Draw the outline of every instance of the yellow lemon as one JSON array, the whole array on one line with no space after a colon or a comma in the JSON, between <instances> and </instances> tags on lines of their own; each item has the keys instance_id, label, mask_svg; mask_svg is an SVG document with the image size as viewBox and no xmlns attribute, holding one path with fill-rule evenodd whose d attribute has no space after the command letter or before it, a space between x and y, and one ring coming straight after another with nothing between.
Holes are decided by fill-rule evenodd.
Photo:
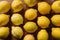
<instances>
[{"instance_id":1,"label":"yellow lemon","mask_svg":"<svg viewBox=\"0 0 60 40\"><path fill-rule=\"evenodd\" d=\"M22 27L24 28L26 32L31 33L32 33L36 31L38 27L37 27L36 23L32 22L28 22Z\"/></svg>"},{"instance_id":2,"label":"yellow lemon","mask_svg":"<svg viewBox=\"0 0 60 40\"><path fill-rule=\"evenodd\" d=\"M51 9L50 5L46 2L39 2L38 5L38 10L40 14L44 15L49 14L49 13Z\"/></svg>"},{"instance_id":3,"label":"yellow lemon","mask_svg":"<svg viewBox=\"0 0 60 40\"><path fill-rule=\"evenodd\" d=\"M22 10L23 8L23 3L21 1L15 0L13 1L11 7L12 5L13 12L18 12Z\"/></svg>"},{"instance_id":4,"label":"yellow lemon","mask_svg":"<svg viewBox=\"0 0 60 40\"><path fill-rule=\"evenodd\" d=\"M56 26L60 26L60 15L54 15L51 19L52 23Z\"/></svg>"},{"instance_id":5,"label":"yellow lemon","mask_svg":"<svg viewBox=\"0 0 60 40\"><path fill-rule=\"evenodd\" d=\"M60 13L60 1L54 1L52 5L52 10L56 13Z\"/></svg>"},{"instance_id":6,"label":"yellow lemon","mask_svg":"<svg viewBox=\"0 0 60 40\"><path fill-rule=\"evenodd\" d=\"M37 37L38 40L48 40L48 34L46 30L42 29L42 30L38 32Z\"/></svg>"},{"instance_id":7,"label":"yellow lemon","mask_svg":"<svg viewBox=\"0 0 60 40\"><path fill-rule=\"evenodd\" d=\"M24 38L23 40L35 40L34 36L30 34L27 34Z\"/></svg>"},{"instance_id":8,"label":"yellow lemon","mask_svg":"<svg viewBox=\"0 0 60 40\"><path fill-rule=\"evenodd\" d=\"M10 10L10 6L9 2L5 1L0 1L0 13L5 13L9 11Z\"/></svg>"},{"instance_id":9,"label":"yellow lemon","mask_svg":"<svg viewBox=\"0 0 60 40\"><path fill-rule=\"evenodd\" d=\"M26 6L32 7L36 5L36 1L38 0L24 0L24 2L28 5Z\"/></svg>"},{"instance_id":10,"label":"yellow lemon","mask_svg":"<svg viewBox=\"0 0 60 40\"><path fill-rule=\"evenodd\" d=\"M27 20L34 20L37 16L37 10L32 8L27 10L26 9L25 15L24 15Z\"/></svg>"},{"instance_id":11,"label":"yellow lemon","mask_svg":"<svg viewBox=\"0 0 60 40\"><path fill-rule=\"evenodd\" d=\"M0 27L0 38L4 38L8 37L9 33L9 28L7 27Z\"/></svg>"},{"instance_id":12,"label":"yellow lemon","mask_svg":"<svg viewBox=\"0 0 60 40\"><path fill-rule=\"evenodd\" d=\"M52 28L52 32L51 33L54 38L60 39L60 28Z\"/></svg>"},{"instance_id":13,"label":"yellow lemon","mask_svg":"<svg viewBox=\"0 0 60 40\"><path fill-rule=\"evenodd\" d=\"M12 31L11 31L13 36L17 38L20 38L21 39L23 35L23 31L21 27L17 26L12 26Z\"/></svg>"},{"instance_id":14,"label":"yellow lemon","mask_svg":"<svg viewBox=\"0 0 60 40\"><path fill-rule=\"evenodd\" d=\"M11 20L14 25L19 25L23 24L23 18L21 14L16 13L12 15Z\"/></svg>"},{"instance_id":15,"label":"yellow lemon","mask_svg":"<svg viewBox=\"0 0 60 40\"><path fill-rule=\"evenodd\" d=\"M50 23L49 19L47 17L43 16L39 17L38 16L37 24L42 28L48 28Z\"/></svg>"},{"instance_id":16,"label":"yellow lemon","mask_svg":"<svg viewBox=\"0 0 60 40\"><path fill-rule=\"evenodd\" d=\"M0 26L2 26L6 25L9 21L9 15L4 14L0 14Z\"/></svg>"}]
</instances>

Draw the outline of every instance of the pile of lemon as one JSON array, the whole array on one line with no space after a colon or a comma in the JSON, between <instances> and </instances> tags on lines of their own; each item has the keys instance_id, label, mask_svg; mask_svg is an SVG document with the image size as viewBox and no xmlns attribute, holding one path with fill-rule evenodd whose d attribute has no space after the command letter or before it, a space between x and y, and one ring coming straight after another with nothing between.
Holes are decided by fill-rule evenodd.
<instances>
[{"instance_id":1,"label":"pile of lemon","mask_svg":"<svg viewBox=\"0 0 60 40\"><path fill-rule=\"evenodd\" d=\"M37 33L36 37L37 37L37 40L48 40L49 39L49 35L46 29L50 28L49 25L51 26L50 24L53 24L54 26L58 26L56 28L52 26L52 28L51 28L51 35L52 35L52 37L56 38L56 39L60 39L60 28L59 27L60 27L60 1L55 1L52 3L52 5L49 4L49 3L46 2L38 2L38 4L37 4L37 0L24 0L24 2L22 2L21 0L13 0L11 4L8 1L0 1L0 38L7 38L9 36L10 32L9 32L9 27L8 26L7 27L4 26L8 25L8 23L11 23L13 25L11 26L11 33L13 37L21 39L23 36L24 35L24 37L23 40L35 40L33 33L35 33L38 30L38 27L41 28L40 31ZM21 12L22 10L24 10L24 5L26 4L26 6L28 6L29 9L26 9L25 11L23 11L24 12L24 15L19 14L19 12ZM12 16L10 17L10 15L7 14L10 11L10 8L14 14L12 14ZM33 7L35 7L36 5L39 5L37 6L39 8L35 9ZM23 22L25 21L24 19L29 20L26 23ZM54 15L51 17L51 15L50 14L52 14L52 12L55 13ZM24 31L28 33L27 35L24 35ZM46 17L47 14L49 14L48 16L50 16L51 18ZM35 22L33 22L33 20L37 19L36 23ZM23 25L23 30L20 25ZM41 16L38 16L38 14ZM11 22L8 21L10 20ZM25 3L25 4L22 3ZM24 31L23 31L24 28ZM37 9L39 9L37 10ZM40 14L39 14L40 13Z\"/></svg>"}]
</instances>

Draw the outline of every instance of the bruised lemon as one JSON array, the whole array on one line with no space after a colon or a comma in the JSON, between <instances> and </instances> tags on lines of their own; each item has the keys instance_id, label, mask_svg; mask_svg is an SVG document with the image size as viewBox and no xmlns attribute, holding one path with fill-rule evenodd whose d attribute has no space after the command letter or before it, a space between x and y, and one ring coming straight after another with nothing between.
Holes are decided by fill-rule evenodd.
<instances>
[{"instance_id":1,"label":"bruised lemon","mask_svg":"<svg viewBox=\"0 0 60 40\"><path fill-rule=\"evenodd\" d=\"M60 1L54 1L52 5L52 10L56 13L60 13Z\"/></svg>"},{"instance_id":2,"label":"bruised lemon","mask_svg":"<svg viewBox=\"0 0 60 40\"><path fill-rule=\"evenodd\" d=\"M27 34L24 38L23 40L35 40L34 36L30 34Z\"/></svg>"},{"instance_id":3,"label":"bruised lemon","mask_svg":"<svg viewBox=\"0 0 60 40\"><path fill-rule=\"evenodd\" d=\"M13 36L17 38L20 38L21 39L23 35L23 31L21 27L17 26L12 26L12 31L11 31Z\"/></svg>"},{"instance_id":4,"label":"bruised lemon","mask_svg":"<svg viewBox=\"0 0 60 40\"><path fill-rule=\"evenodd\" d=\"M9 28L7 27L0 27L0 38L7 38L9 34Z\"/></svg>"},{"instance_id":5,"label":"bruised lemon","mask_svg":"<svg viewBox=\"0 0 60 40\"><path fill-rule=\"evenodd\" d=\"M23 8L23 3L20 1L22 0L18 1L20 0L15 0L12 2L12 6L11 4L13 12L18 12L22 10Z\"/></svg>"},{"instance_id":6,"label":"bruised lemon","mask_svg":"<svg viewBox=\"0 0 60 40\"><path fill-rule=\"evenodd\" d=\"M37 37L38 40L48 40L48 34L46 30L42 29L42 30L38 32Z\"/></svg>"},{"instance_id":7,"label":"bruised lemon","mask_svg":"<svg viewBox=\"0 0 60 40\"><path fill-rule=\"evenodd\" d=\"M27 6L31 7L35 6L37 2L36 1L38 0L24 0L24 1L27 5Z\"/></svg>"},{"instance_id":8,"label":"bruised lemon","mask_svg":"<svg viewBox=\"0 0 60 40\"><path fill-rule=\"evenodd\" d=\"M22 15L21 15L17 13L16 13L12 15L11 20L14 25L19 25L23 24L23 19Z\"/></svg>"},{"instance_id":9,"label":"bruised lemon","mask_svg":"<svg viewBox=\"0 0 60 40\"><path fill-rule=\"evenodd\" d=\"M32 22L27 22L23 27L26 32L31 33L35 32L37 30L38 26L37 27L36 23Z\"/></svg>"},{"instance_id":10,"label":"bruised lemon","mask_svg":"<svg viewBox=\"0 0 60 40\"><path fill-rule=\"evenodd\" d=\"M49 19L47 17L43 16L39 17L38 16L37 24L42 28L48 28L50 23Z\"/></svg>"},{"instance_id":11,"label":"bruised lemon","mask_svg":"<svg viewBox=\"0 0 60 40\"><path fill-rule=\"evenodd\" d=\"M52 32L51 33L54 38L60 39L60 28L52 28Z\"/></svg>"},{"instance_id":12,"label":"bruised lemon","mask_svg":"<svg viewBox=\"0 0 60 40\"><path fill-rule=\"evenodd\" d=\"M0 13L5 13L9 11L10 9L10 3L6 1L0 1Z\"/></svg>"},{"instance_id":13,"label":"bruised lemon","mask_svg":"<svg viewBox=\"0 0 60 40\"><path fill-rule=\"evenodd\" d=\"M52 23L56 26L60 26L60 15L54 15L51 19Z\"/></svg>"},{"instance_id":14,"label":"bruised lemon","mask_svg":"<svg viewBox=\"0 0 60 40\"><path fill-rule=\"evenodd\" d=\"M25 15L24 15L27 20L34 20L37 16L37 10L32 8L27 10L26 9Z\"/></svg>"},{"instance_id":15,"label":"bruised lemon","mask_svg":"<svg viewBox=\"0 0 60 40\"><path fill-rule=\"evenodd\" d=\"M4 14L0 14L0 26L2 26L6 25L9 21L9 15Z\"/></svg>"},{"instance_id":16,"label":"bruised lemon","mask_svg":"<svg viewBox=\"0 0 60 40\"><path fill-rule=\"evenodd\" d=\"M40 14L44 15L49 14L49 13L51 9L50 5L46 2L39 2L38 5L38 10Z\"/></svg>"}]
</instances>

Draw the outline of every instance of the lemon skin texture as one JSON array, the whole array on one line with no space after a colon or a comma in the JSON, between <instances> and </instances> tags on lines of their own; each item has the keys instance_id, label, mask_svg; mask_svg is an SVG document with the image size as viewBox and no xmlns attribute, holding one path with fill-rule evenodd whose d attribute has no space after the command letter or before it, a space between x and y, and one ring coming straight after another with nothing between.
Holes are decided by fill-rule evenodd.
<instances>
[{"instance_id":1,"label":"lemon skin texture","mask_svg":"<svg viewBox=\"0 0 60 40\"><path fill-rule=\"evenodd\" d=\"M24 0L24 1L28 7L32 7L36 5L37 1L38 0Z\"/></svg>"},{"instance_id":2,"label":"lemon skin texture","mask_svg":"<svg viewBox=\"0 0 60 40\"><path fill-rule=\"evenodd\" d=\"M40 14L44 15L49 14L51 9L50 5L46 2L39 2L38 5L38 10Z\"/></svg>"},{"instance_id":3,"label":"lemon skin texture","mask_svg":"<svg viewBox=\"0 0 60 40\"><path fill-rule=\"evenodd\" d=\"M23 18L21 14L16 13L12 15L11 18L11 22L15 25L19 25L23 24Z\"/></svg>"},{"instance_id":4,"label":"lemon skin texture","mask_svg":"<svg viewBox=\"0 0 60 40\"><path fill-rule=\"evenodd\" d=\"M26 10L25 15L24 15L27 20L34 20L37 16L37 10L32 8L29 8L31 9Z\"/></svg>"},{"instance_id":5,"label":"lemon skin texture","mask_svg":"<svg viewBox=\"0 0 60 40\"><path fill-rule=\"evenodd\" d=\"M39 31L37 35L37 39L40 40L48 40L48 34L46 30L44 29L43 29Z\"/></svg>"},{"instance_id":6,"label":"lemon skin texture","mask_svg":"<svg viewBox=\"0 0 60 40\"><path fill-rule=\"evenodd\" d=\"M6 25L9 21L9 15L4 14L0 14L0 26L2 26Z\"/></svg>"},{"instance_id":7,"label":"lemon skin texture","mask_svg":"<svg viewBox=\"0 0 60 40\"><path fill-rule=\"evenodd\" d=\"M58 26L60 26L60 15L55 15L53 16L52 16L51 20L53 25Z\"/></svg>"},{"instance_id":8,"label":"lemon skin texture","mask_svg":"<svg viewBox=\"0 0 60 40\"><path fill-rule=\"evenodd\" d=\"M27 34L24 38L23 40L35 40L34 36L30 34Z\"/></svg>"},{"instance_id":9,"label":"lemon skin texture","mask_svg":"<svg viewBox=\"0 0 60 40\"><path fill-rule=\"evenodd\" d=\"M10 3L6 1L0 1L0 13L7 13L10 9Z\"/></svg>"},{"instance_id":10,"label":"lemon skin texture","mask_svg":"<svg viewBox=\"0 0 60 40\"><path fill-rule=\"evenodd\" d=\"M39 26L39 27L44 28L48 28L50 23L50 21L47 17L43 16L39 17L38 16L37 23Z\"/></svg>"},{"instance_id":11,"label":"lemon skin texture","mask_svg":"<svg viewBox=\"0 0 60 40\"><path fill-rule=\"evenodd\" d=\"M9 34L9 28L7 27L0 27L0 38L7 38Z\"/></svg>"},{"instance_id":12,"label":"lemon skin texture","mask_svg":"<svg viewBox=\"0 0 60 40\"><path fill-rule=\"evenodd\" d=\"M60 39L60 28L52 28L52 32L51 33L54 38L59 39Z\"/></svg>"},{"instance_id":13,"label":"lemon skin texture","mask_svg":"<svg viewBox=\"0 0 60 40\"><path fill-rule=\"evenodd\" d=\"M17 26L12 26L12 31L11 32L13 37L21 39L23 35L23 31L21 27Z\"/></svg>"},{"instance_id":14,"label":"lemon skin texture","mask_svg":"<svg viewBox=\"0 0 60 40\"><path fill-rule=\"evenodd\" d=\"M52 7L52 10L56 13L60 13L60 1L54 1L51 7Z\"/></svg>"},{"instance_id":15,"label":"lemon skin texture","mask_svg":"<svg viewBox=\"0 0 60 40\"><path fill-rule=\"evenodd\" d=\"M18 0L14 0L12 3L11 7L12 7L13 12L18 12L22 10L23 8L24 7L22 2Z\"/></svg>"},{"instance_id":16,"label":"lemon skin texture","mask_svg":"<svg viewBox=\"0 0 60 40\"><path fill-rule=\"evenodd\" d=\"M34 33L38 28L39 27L35 24L37 23L32 22L29 22L25 23L25 25L23 27L26 32L30 33Z\"/></svg>"}]
</instances>

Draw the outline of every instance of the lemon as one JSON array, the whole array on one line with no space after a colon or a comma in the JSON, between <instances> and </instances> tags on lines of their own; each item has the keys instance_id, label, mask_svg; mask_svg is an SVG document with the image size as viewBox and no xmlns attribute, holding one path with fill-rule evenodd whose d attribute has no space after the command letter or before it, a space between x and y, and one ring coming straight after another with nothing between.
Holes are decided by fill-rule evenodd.
<instances>
[{"instance_id":1,"label":"lemon","mask_svg":"<svg viewBox=\"0 0 60 40\"><path fill-rule=\"evenodd\" d=\"M21 14L16 13L12 15L11 20L14 25L19 25L23 24L23 18Z\"/></svg>"},{"instance_id":2,"label":"lemon","mask_svg":"<svg viewBox=\"0 0 60 40\"><path fill-rule=\"evenodd\" d=\"M10 3L6 1L0 1L0 13L5 13L9 11L10 9Z\"/></svg>"},{"instance_id":3,"label":"lemon","mask_svg":"<svg viewBox=\"0 0 60 40\"><path fill-rule=\"evenodd\" d=\"M9 21L9 15L4 14L0 14L0 26L2 26L6 25Z\"/></svg>"},{"instance_id":4,"label":"lemon","mask_svg":"<svg viewBox=\"0 0 60 40\"><path fill-rule=\"evenodd\" d=\"M43 16L39 17L38 16L37 24L42 28L48 28L50 23L49 19L47 17Z\"/></svg>"},{"instance_id":5,"label":"lemon","mask_svg":"<svg viewBox=\"0 0 60 40\"><path fill-rule=\"evenodd\" d=\"M54 1L51 7L52 7L52 10L56 13L60 13L60 1Z\"/></svg>"},{"instance_id":6,"label":"lemon","mask_svg":"<svg viewBox=\"0 0 60 40\"><path fill-rule=\"evenodd\" d=\"M12 26L12 31L11 31L13 36L17 38L20 38L21 39L23 35L23 31L21 27L17 26Z\"/></svg>"},{"instance_id":7,"label":"lemon","mask_svg":"<svg viewBox=\"0 0 60 40\"><path fill-rule=\"evenodd\" d=\"M46 30L42 29L42 30L38 32L37 37L38 40L48 40L48 34Z\"/></svg>"},{"instance_id":8,"label":"lemon","mask_svg":"<svg viewBox=\"0 0 60 40\"><path fill-rule=\"evenodd\" d=\"M35 40L34 36L30 34L27 34L24 38L23 40Z\"/></svg>"},{"instance_id":9,"label":"lemon","mask_svg":"<svg viewBox=\"0 0 60 40\"><path fill-rule=\"evenodd\" d=\"M0 38L7 38L9 34L9 28L7 27L0 27Z\"/></svg>"},{"instance_id":10,"label":"lemon","mask_svg":"<svg viewBox=\"0 0 60 40\"><path fill-rule=\"evenodd\" d=\"M51 19L52 23L56 26L60 26L60 15L54 15Z\"/></svg>"},{"instance_id":11,"label":"lemon","mask_svg":"<svg viewBox=\"0 0 60 40\"><path fill-rule=\"evenodd\" d=\"M31 9L26 10L25 15L24 15L27 20L34 20L37 16L37 10L32 8L29 8Z\"/></svg>"},{"instance_id":12,"label":"lemon","mask_svg":"<svg viewBox=\"0 0 60 40\"><path fill-rule=\"evenodd\" d=\"M37 27L36 23L32 22L27 22L23 27L26 32L31 33L35 32L36 31L38 27Z\"/></svg>"},{"instance_id":13,"label":"lemon","mask_svg":"<svg viewBox=\"0 0 60 40\"><path fill-rule=\"evenodd\" d=\"M23 8L23 3L22 2L18 0L14 0L12 3L11 7L12 7L13 12L18 12L22 10Z\"/></svg>"},{"instance_id":14,"label":"lemon","mask_svg":"<svg viewBox=\"0 0 60 40\"><path fill-rule=\"evenodd\" d=\"M36 5L36 1L38 0L24 0L24 2L28 5L26 6L32 7Z\"/></svg>"},{"instance_id":15,"label":"lemon","mask_svg":"<svg viewBox=\"0 0 60 40\"><path fill-rule=\"evenodd\" d=\"M50 5L46 2L39 2L38 5L38 10L40 14L44 15L49 14L49 13L51 9Z\"/></svg>"},{"instance_id":16,"label":"lemon","mask_svg":"<svg viewBox=\"0 0 60 40\"><path fill-rule=\"evenodd\" d=\"M52 32L51 33L54 38L60 39L60 28L52 28Z\"/></svg>"}]
</instances>

